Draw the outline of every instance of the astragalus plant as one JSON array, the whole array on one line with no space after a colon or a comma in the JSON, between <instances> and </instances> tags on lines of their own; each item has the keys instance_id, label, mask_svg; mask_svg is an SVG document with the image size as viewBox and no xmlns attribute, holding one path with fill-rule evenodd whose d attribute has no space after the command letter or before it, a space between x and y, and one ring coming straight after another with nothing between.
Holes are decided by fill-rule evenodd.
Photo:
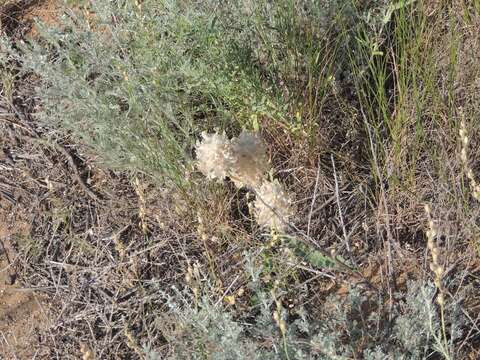
<instances>
[{"instance_id":1,"label":"astragalus plant","mask_svg":"<svg viewBox=\"0 0 480 360\"><path fill-rule=\"evenodd\" d=\"M294 216L292 201L278 180L272 181L268 179L267 172L270 167L264 144L258 135L243 131L238 137L229 140L223 135L215 133L209 135L203 134L203 141L197 143L196 149L197 161L197 167L207 178L222 180L228 176L232 179L237 187L247 187L255 192L256 198L253 213L259 225L274 232L285 232L288 228L288 220Z\"/></svg>"},{"instance_id":2,"label":"astragalus plant","mask_svg":"<svg viewBox=\"0 0 480 360\"><path fill-rule=\"evenodd\" d=\"M218 133L209 134L203 132L201 141L197 143L196 149L197 159L197 168L209 179L213 179L222 180L229 175L230 171L231 171L233 159L232 158L230 141L226 137L224 134L216 134Z\"/></svg>"}]
</instances>

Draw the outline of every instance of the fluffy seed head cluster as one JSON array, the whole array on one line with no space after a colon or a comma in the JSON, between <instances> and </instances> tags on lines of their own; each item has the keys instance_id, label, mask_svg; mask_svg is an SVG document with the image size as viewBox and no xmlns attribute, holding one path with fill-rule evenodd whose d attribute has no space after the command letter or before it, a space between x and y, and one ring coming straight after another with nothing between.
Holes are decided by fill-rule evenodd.
<instances>
[{"instance_id":1,"label":"fluffy seed head cluster","mask_svg":"<svg viewBox=\"0 0 480 360\"><path fill-rule=\"evenodd\" d=\"M230 172L232 162L231 151L231 144L224 134L208 134L203 131L202 136L203 140L196 143L197 167L207 178L212 179L223 180Z\"/></svg>"},{"instance_id":2,"label":"fluffy seed head cluster","mask_svg":"<svg viewBox=\"0 0 480 360\"><path fill-rule=\"evenodd\" d=\"M228 175L238 187L249 187L257 193L253 212L259 225L277 231L285 231L287 221L293 214L291 201L287 194L278 181L273 182L265 180L265 175L268 171L270 166L266 153L266 149L262 141L257 135L247 132L242 132L239 137L228 140L224 134L212 134L202 133L203 140L196 145L197 167L208 179L222 180Z\"/></svg>"},{"instance_id":3,"label":"fluffy seed head cluster","mask_svg":"<svg viewBox=\"0 0 480 360\"><path fill-rule=\"evenodd\" d=\"M254 213L258 222L261 226L280 231L286 231L286 222L293 214L291 203L290 199L278 181L271 182L266 180L257 191L257 198L254 207Z\"/></svg>"},{"instance_id":4,"label":"fluffy seed head cluster","mask_svg":"<svg viewBox=\"0 0 480 360\"><path fill-rule=\"evenodd\" d=\"M480 184L476 180L472 169L469 164L468 159L468 153L467 155L469 142L468 134L466 128L465 122L462 120L460 124L459 134L462 146L460 155L463 166L468 179L469 179L471 190L472 188L472 196L478 201L480 201Z\"/></svg>"},{"instance_id":5,"label":"fluffy seed head cluster","mask_svg":"<svg viewBox=\"0 0 480 360\"><path fill-rule=\"evenodd\" d=\"M232 151L234 162L232 168L232 179L238 187L246 186L253 188L259 187L262 182L264 175L268 170L269 166L265 146L259 137L249 132L242 132L238 138L232 140Z\"/></svg>"}]
</instances>

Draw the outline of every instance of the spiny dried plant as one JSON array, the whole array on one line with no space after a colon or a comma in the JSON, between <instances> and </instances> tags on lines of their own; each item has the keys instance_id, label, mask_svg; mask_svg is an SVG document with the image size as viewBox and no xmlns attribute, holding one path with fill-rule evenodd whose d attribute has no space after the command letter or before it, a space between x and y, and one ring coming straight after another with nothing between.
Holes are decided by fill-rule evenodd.
<instances>
[{"instance_id":1,"label":"spiny dried plant","mask_svg":"<svg viewBox=\"0 0 480 360\"><path fill-rule=\"evenodd\" d=\"M231 145L230 141L226 138L225 134L219 134L217 133L209 134L203 131L202 136L203 140L196 143L197 168L209 179L213 179L222 180L229 175L232 166Z\"/></svg>"},{"instance_id":2,"label":"spiny dried plant","mask_svg":"<svg viewBox=\"0 0 480 360\"><path fill-rule=\"evenodd\" d=\"M258 224L269 229L284 232L287 228L287 220L293 216L292 200L291 200L286 192L278 181L271 182L265 180L257 191L257 198L254 205L254 213L257 220Z\"/></svg>"},{"instance_id":3,"label":"spiny dried plant","mask_svg":"<svg viewBox=\"0 0 480 360\"><path fill-rule=\"evenodd\" d=\"M231 178L238 187L248 186L246 187L256 188L260 186L263 180L265 173L270 169L265 147L261 139L256 135L252 133L243 131L238 138L232 139L232 153L234 157Z\"/></svg>"}]
</instances>

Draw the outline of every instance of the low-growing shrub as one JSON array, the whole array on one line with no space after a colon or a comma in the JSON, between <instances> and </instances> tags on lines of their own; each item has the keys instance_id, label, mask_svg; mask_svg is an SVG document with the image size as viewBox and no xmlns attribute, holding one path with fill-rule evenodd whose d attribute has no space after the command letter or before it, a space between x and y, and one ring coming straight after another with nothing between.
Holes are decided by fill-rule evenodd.
<instances>
[{"instance_id":1,"label":"low-growing shrub","mask_svg":"<svg viewBox=\"0 0 480 360\"><path fill-rule=\"evenodd\" d=\"M56 29L39 26L39 38L21 46L21 51L15 53L24 73L35 73L39 78L37 92L41 97L42 119L69 131L97 149L110 164L142 171L182 183L195 141L203 130L224 129L237 134L241 128L260 130L262 118L267 118L270 124L287 124L291 131L311 128L318 119L312 114L299 124L298 110L306 100L310 102L308 111L316 112L332 91L330 85L338 71L346 69L346 57L337 55L337 47L342 47L342 34L354 24L356 14L352 5L329 1L326 7L318 1L304 0L218 2L213 0L180 2L147 0L142 2L120 1L91 1L66 9ZM336 42L330 41L329 34L336 36ZM306 87L309 99L303 99Z\"/></svg>"},{"instance_id":2,"label":"low-growing shrub","mask_svg":"<svg viewBox=\"0 0 480 360\"><path fill-rule=\"evenodd\" d=\"M249 289L251 293L249 309L240 311L231 307L227 308L222 298L217 300L211 296L214 292L205 285L200 295L194 296L188 288L181 291L175 288L167 298L170 310L158 320L169 341L169 359L326 359L353 359L360 358L369 360L386 359L427 359L437 352L447 358L454 358L454 344L465 335L463 328L467 322L462 310L462 296L458 295L455 301L450 301L446 308L449 338L448 353L444 353L441 323L435 301L435 286L427 281L409 281L404 292L398 292L395 296L395 305L391 309L380 294L358 287L350 287L346 296L332 295L324 300L321 313L315 315L309 314L304 307L300 306L292 311L283 307L280 288L269 288L261 278L265 269L252 262L251 255L247 255L247 267L255 267L247 269ZM146 353L155 354L155 350L149 349Z\"/></svg>"}]
</instances>

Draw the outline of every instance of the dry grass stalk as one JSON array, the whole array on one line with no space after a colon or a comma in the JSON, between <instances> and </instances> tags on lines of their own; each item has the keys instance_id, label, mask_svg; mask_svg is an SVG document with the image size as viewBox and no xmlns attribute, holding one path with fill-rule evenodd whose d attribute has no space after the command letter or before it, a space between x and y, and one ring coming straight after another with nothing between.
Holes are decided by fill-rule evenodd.
<instances>
[{"instance_id":1,"label":"dry grass stalk","mask_svg":"<svg viewBox=\"0 0 480 360\"><path fill-rule=\"evenodd\" d=\"M440 312L442 332L444 346L446 350L446 354L448 354L448 342L446 329L445 312L445 288L443 285L444 267L440 263L439 256L440 250L436 242L437 230L432 218L430 205L426 204L425 207L425 212L427 216L428 224L428 229L426 233L427 237L427 246L431 254L432 260L430 263L430 269L435 274L434 283L439 292L437 296L436 301L440 308Z\"/></svg>"},{"instance_id":2,"label":"dry grass stalk","mask_svg":"<svg viewBox=\"0 0 480 360\"><path fill-rule=\"evenodd\" d=\"M427 239L427 246L430 252L432 257L432 261L430 263L430 267L431 271L435 274L434 282L439 291L439 294L437 298L437 302L442 308L444 305L444 289L442 281L444 272L444 269L439 260L439 256L440 250L436 242L437 231L434 223L431 216L431 208L427 203L425 206L425 212L427 216L428 222L428 229L426 233Z\"/></svg>"},{"instance_id":3,"label":"dry grass stalk","mask_svg":"<svg viewBox=\"0 0 480 360\"><path fill-rule=\"evenodd\" d=\"M281 333L283 337L284 336L286 335L287 327L286 321L285 321L281 315L282 309L283 308L281 303L279 299L275 300L276 307L273 313L273 318ZM271 295L275 297L275 293Z\"/></svg>"},{"instance_id":4,"label":"dry grass stalk","mask_svg":"<svg viewBox=\"0 0 480 360\"><path fill-rule=\"evenodd\" d=\"M140 181L136 176L134 182L135 191L138 197L138 208L139 206L138 215L139 215L141 228L143 233L146 234L148 230L148 227L146 219L146 201L144 191L144 187L140 182Z\"/></svg>"},{"instance_id":5,"label":"dry grass stalk","mask_svg":"<svg viewBox=\"0 0 480 360\"><path fill-rule=\"evenodd\" d=\"M185 276L185 280L186 284L190 287L195 298L195 302L197 305L199 297L200 293L199 280L200 276L199 269L197 264L194 264L193 267L189 264Z\"/></svg>"},{"instance_id":6,"label":"dry grass stalk","mask_svg":"<svg viewBox=\"0 0 480 360\"><path fill-rule=\"evenodd\" d=\"M138 355L139 359L145 359L144 351L142 349L139 345L137 340L135 338L131 331L130 331L126 328L125 327L124 334L127 339L126 345Z\"/></svg>"},{"instance_id":7,"label":"dry grass stalk","mask_svg":"<svg viewBox=\"0 0 480 360\"><path fill-rule=\"evenodd\" d=\"M468 157L468 151L469 139L468 134L464 120L462 119L460 126L459 132L461 143L461 159L463 167L468 179L469 179L470 185L472 192L472 196L478 201L480 201L480 184L476 180L472 169L469 164Z\"/></svg>"}]
</instances>

